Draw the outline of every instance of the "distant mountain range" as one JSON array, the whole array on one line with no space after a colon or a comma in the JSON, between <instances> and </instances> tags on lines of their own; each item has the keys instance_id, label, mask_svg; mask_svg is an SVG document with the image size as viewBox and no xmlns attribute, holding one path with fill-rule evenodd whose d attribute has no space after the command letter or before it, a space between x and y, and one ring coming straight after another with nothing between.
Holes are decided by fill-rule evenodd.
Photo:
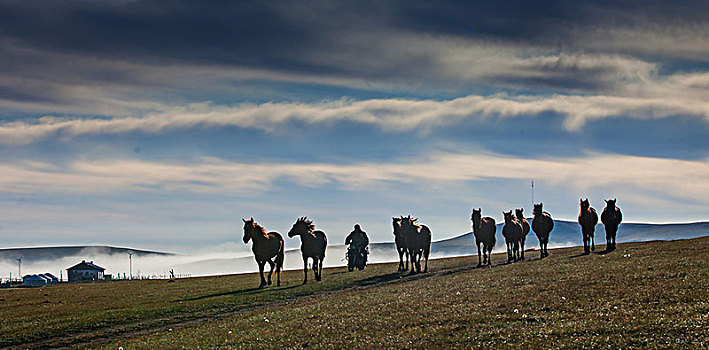
<instances>
[{"instance_id":1,"label":"distant mountain range","mask_svg":"<svg viewBox=\"0 0 709 350\"><path fill-rule=\"evenodd\" d=\"M621 223L616 238L617 242L627 242L657 240L668 240L699 237L709 235L709 222L698 222L694 223L668 224ZM550 246L559 246L582 245L582 240L579 224L574 221L554 220L554 228L550 235ZM432 251L442 250L451 253L463 247L474 247L475 238L472 232L467 233L450 239L439 241L433 244ZM605 226L599 223L596 227L595 240L596 245L605 246ZM527 236L526 247L538 247L538 240L532 230ZM497 223L497 247L502 248L504 244L504 239L501 234L504 223ZM470 250L463 249L459 254L470 254Z\"/></svg>"},{"instance_id":2,"label":"distant mountain range","mask_svg":"<svg viewBox=\"0 0 709 350\"><path fill-rule=\"evenodd\" d=\"M147 256L172 256L175 254L169 253L152 251L129 248L106 246L57 246L53 247L41 247L19 248L0 249L0 260L11 260L16 261L20 256L26 261L40 261L55 260L73 256L90 255L108 255L125 254L132 252L136 257Z\"/></svg>"}]
</instances>

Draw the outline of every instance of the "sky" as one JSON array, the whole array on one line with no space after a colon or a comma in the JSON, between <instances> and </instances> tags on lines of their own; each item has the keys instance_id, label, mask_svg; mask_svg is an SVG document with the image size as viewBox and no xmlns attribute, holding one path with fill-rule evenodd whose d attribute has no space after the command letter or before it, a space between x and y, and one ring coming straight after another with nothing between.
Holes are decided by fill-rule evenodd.
<instances>
[{"instance_id":1,"label":"sky","mask_svg":"<svg viewBox=\"0 0 709 350\"><path fill-rule=\"evenodd\" d=\"M253 217L267 229L286 233L299 216L307 216L338 245L358 222L374 242L392 241L391 216L414 215L431 228L434 241L470 231L470 209L480 207L485 215L502 221L502 211L521 207L531 216L532 194L556 219L576 220L579 198L588 198L600 213L606 198L617 198L626 222L687 222L707 220L709 201L709 4L705 1L477 1L473 2L373 1L249 2L251 1L0 1L0 247L101 244L177 252L245 250L241 219ZM286 247L297 248L300 240L286 238Z\"/></svg>"}]
</instances>

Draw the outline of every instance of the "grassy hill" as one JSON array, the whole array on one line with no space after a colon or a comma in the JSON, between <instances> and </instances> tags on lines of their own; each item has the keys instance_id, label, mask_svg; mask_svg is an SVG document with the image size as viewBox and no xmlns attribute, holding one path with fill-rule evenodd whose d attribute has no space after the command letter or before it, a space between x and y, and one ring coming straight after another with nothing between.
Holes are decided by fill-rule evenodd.
<instances>
[{"instance_id":1,"label":"grassy hill","mask_svg":"<svg viewBox=\"0 0 709 350\"><path fill-rule=\"evenodd\" d=\"M348 273L344 268L325 269L323 282L301 285L302 271L284 272L282 286L257 290L258 277L251 274L164 280L128 281L87 284L67 284L45 288L0 290L0 347L31 348L53 347L158 348L304 348L387 347L391 348L500 347L580 348L675 347L702 348L709 344L709 248L709 237L688 240L644 242L619 244L617 251L607 254L580 255L580 247L550 250L550 258L539 260L535 257L522 263L505 264L503 255L493 255L493 268L472 268L477 259L466 257L432 260L429 272L410 276L396 272L396 265L389 263L368 266L364 271Z\"/></svg>"}]
</instances>

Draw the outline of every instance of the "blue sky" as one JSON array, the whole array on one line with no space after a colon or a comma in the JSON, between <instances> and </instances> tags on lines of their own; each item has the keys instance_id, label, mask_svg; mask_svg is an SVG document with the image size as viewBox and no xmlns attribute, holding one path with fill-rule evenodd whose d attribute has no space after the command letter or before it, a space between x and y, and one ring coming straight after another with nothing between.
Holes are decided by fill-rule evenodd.
<instances>
[{"instance_id":1,"label":"blue sky","mask_svg":"<svg viewBox=\"0 0 709 350\"><path fill-rule=\"evenodd\" d=\"M431 227L436 240L469 232L471 207L500 220L502 210L522 207L531 212L530 179L536 180L535 196L555 218L574 220L581 196L602 210L603 199L616 196L628 222L682 222L706 220L709 190L709 7L705 1L660 2L562 1L537 4L521 1L459 3L406 1L342 2L234 2L133 1L103 2L8 1L0 3L0 246L39 246L61 244L105 244L185 252L239 241L242 218L253 217L268 229L286 232L298 216L307 215L336 242L342 242L354 223L360 223L374 241L391 241L391 216L412 214ZM289 248L300 244L287 239Z\"/></svg>"}]
</instances>

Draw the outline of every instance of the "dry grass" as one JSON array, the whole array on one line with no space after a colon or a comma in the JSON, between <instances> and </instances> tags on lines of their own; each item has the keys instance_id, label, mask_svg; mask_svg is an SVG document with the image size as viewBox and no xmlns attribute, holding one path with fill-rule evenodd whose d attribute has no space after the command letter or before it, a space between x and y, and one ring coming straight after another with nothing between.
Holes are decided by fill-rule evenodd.
<instances>
[{"instance_id":1,"label":"dry grass","mask_svg":"<svg viewBox=\"0 0 709 350\"><path fill-rule=\"evenodd\" d=\"M290 272L285 277L287 285L262 291L248 289L259 282L254 275L187 279L171 283L164 281L142 281L73 286L68 285L43 289L1 291L3 345L53 345L36 341L38 335L54 339L54 344L103 346L98 342L109 336L119 336L107 348L304 348L374 348L510 347L531 346L542 348L663 348L672 347L701 348L709 345L709 236L693 240L623 244L613 253L577 256L583 248L555 249L545 260L537 260L537 253L530 253L526 262L480 269L470 267L478 258L457 258L432 261L430 273L401 277L393 264L374 265L361 272L346 273L342 268L325 270L323 282L300 286L300 272ZM58 315L47 318L37 316L38 311L60 311ZM495 256L493 262L502 263L504 256ZM6 337L13 332L25 336ZM62 339L64 331L71 335Z\"/></svg>"}]
</instances>

